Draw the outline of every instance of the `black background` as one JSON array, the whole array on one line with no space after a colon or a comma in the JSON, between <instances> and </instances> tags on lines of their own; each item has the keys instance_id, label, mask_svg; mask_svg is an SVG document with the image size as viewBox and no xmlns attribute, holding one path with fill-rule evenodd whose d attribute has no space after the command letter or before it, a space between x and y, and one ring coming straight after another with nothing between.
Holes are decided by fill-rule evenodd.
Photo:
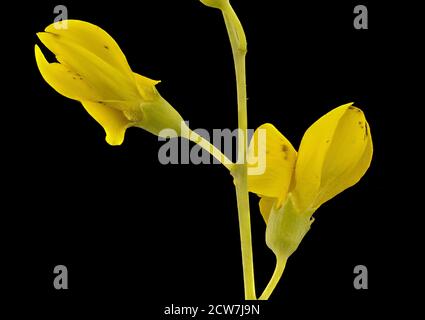
<instances>
[{"instance_id":1,"label":"black background","mask_svg":"<svg viewBox=\"0 0 425 320\"><path fill-rule=\"evenodd\" d=\"M45 83L36 67L32 46L39 42L35 35L53 21L55 3L42 2L21 8L22 16L14 24L19 35L19 64L24 70L25 93L13 94L19 101L8 123L21 129L9 129L6 144L13 156L6 171L13 172L6 195L13 205L8 211L17 229L9 238L14 257L9 264L13 270L24 274L18 295L26 295L43 308L45 317L88 314L95 316L115 315L122 320L134 316L159 320L164 307L171 304L194 305L215 303L238 304L244 300L235 193L230 175L220 165L159 165L157 152L162 143L153 135L136 128L128 129L123 146L111 147L105 142L103 129L87 115L79 103L62 97ZM414 284L396 277L408 263L404 242L413 242L413 233L404 236L406 222L399 217L402 170L395 170L398 158L407 153L399 145L405 141L396 132L410 129L397 110L408 107L399 105L396 97L409 62L408 34L398 28L391 7L364 2L369 10L369 30L354 30L353 23L355 2L287 3L233 0L233 5L243 24L248 38L247 76L249 127L254 128L265 122L272 122L297 148L305 130L325 112L350 101L364 110L371 127L375 150L372 166L360 183L323 205L315 215L316 221L300 247L290 259L283 277L270 301L261 304L267 319L289 316L325 316L336 319L348 314L385 313L399 307L403 290L399 284ZM109 32L120 45L134 71L154 79L162 79L157 89L190 123L191 128L237 128L236 94L230 46L220 12L195 1L159 1L67 3L69 18L92 22ZM264 243L265 225L258 211L258 199L253 194L251 204L257 294L261 293L274 269L274 256ZM353 289L353 268L359 264L367 265L369 272L369 289L360 291ZM69 290L55 290L53 268L59 264L67 265L69 273Z\"/></svg>"}]
</instances>

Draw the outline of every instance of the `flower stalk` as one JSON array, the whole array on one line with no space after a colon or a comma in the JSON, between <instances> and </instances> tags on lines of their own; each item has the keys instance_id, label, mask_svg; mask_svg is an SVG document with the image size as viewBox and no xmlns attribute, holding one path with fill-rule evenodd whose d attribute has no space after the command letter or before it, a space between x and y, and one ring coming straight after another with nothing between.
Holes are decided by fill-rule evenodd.
<instances>
[{"instance_id":1,"label":"flower stalk","mask_svg":"<svg viewBox=\"0 0 425 320\"><path fill-rule=\"evenodd\" d=\"M268 284L263 292L260 297L259 300L268 300L270 296L276 287L282 276L285 268L286 266L287 258L282 258L276 257L277 261L276 262L276 266L273 274Z\"/></svg>"},{"instance_id":2,"label":"flower stalk","mask_svg":"<svg viewBox=\"0 0 425 320\"><path fill-rule=\"evenodd\" d=\"M221 8L232 49L233 58L235 67L237 91L238 129L238 163L232 173L235 184L237 200L240 235L245 295L246 300L256 300L253 259L251 229L250 213L247 174L248 169L247 164L247 109L246 74L245 58L247 51L247 46L246 37L241 23L229 2L225 2Z\"/></svg>"},{"instance_id":3,"label":"flower stalk","mask_svg":"<svg viewBox=\"0 0 425 320\"><path fill-rule=\"evenodd\" d=\"M229 170L229 172L233 172L235 165L231 160L218 149L211 143L200 135L194 131L188 129L187 137L184 137L191 141L197 144L209 153L222 164L225 168Z\"/></svg>"}]
</instances>

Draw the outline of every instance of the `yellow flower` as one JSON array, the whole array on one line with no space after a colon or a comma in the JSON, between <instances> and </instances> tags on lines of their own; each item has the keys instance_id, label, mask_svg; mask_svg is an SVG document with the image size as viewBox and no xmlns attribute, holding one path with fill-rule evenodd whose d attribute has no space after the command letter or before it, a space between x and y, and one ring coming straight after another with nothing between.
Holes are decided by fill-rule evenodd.
<instances>
[{"instance_id":1,"label":"yellow flower","mask_svg":"<svg viewBox=\"0 0 425 320\"><path fill-rule=\"evenodd\" d=\"M271 124L265 124L259 127L256 131L250 145L250 153L254 153L258 157L257 145L258 135L261 129L266 131L266 169L263 175L252 176L248 177L249 190L261 196L260 207L263 216L267 220L272 204L279 208L287 200L289 193L293 200L295 208L300 212L313 212L324 203L346 189L356 184L365 173L371 163L373 150L370 128L362 111L349 103L334 109L315 122L305 133L300 146L298 154L288 140Z\"/></svg>"},{"instance_id":2,"label":"yellow flower","mask_svg":"<svg viewBox=\"0 0 425 320\"><path fill-rule=\"evenodd\" d=\"M298 154L288 140L272 124L264 124L257 129L250 144L249 157L258 157L258 143L261 130L266 133L266 169L262 175L253 175L248 177L248 187L251 192L257 193L260 197L260 210L268 226L267 225L266 240L270 248L278 255L289 256L296 248L310 227L312 214L324 203L346 189L357 183L367 170L371 163L373 148L370 128L361 110L349 103L334 109L315 122L305 133L299 149Z\"/></svg>"},{"instance_id":3,"label":"yellow flower","mask_svg":"<svg viewBox=\"0 0 425 320\"><path fill-rule=\"evenodd\" d=\"M80 101L89 114L103 127L106 133L106 141L112 145L120 145L123 141L126 129L133 126L142 128L156 135L163 129L170 128L180 134L181 117L169 103L162 98L154 86L159 82L142 76L132 71L124 55L118 45L111 36L99 27L84 21L74 20L68 20L68 29L56 29L54 24L49 25L44 32L37 33L40 40L48 49L54 53L58 62L49 63L44 56L39 47L35 44L35 54L37 65L45 81L59 93L71 99Z\"/></svg>"},{"instance_id":4,"label":"yellow flower","mask_svg":"<svg viewBox=\"0 0 425 320\"><path fill-rule=\"evenodd\" d=\"M278 207L285 202L289 192L293 196L295 205L299 211L315 210L321 205L341 192L357 183L369 167L372 157L373 149L370 128L362 111L350 103L334 109L315 122L305 133L300 146L298 154L288 140L271 124L264 124L257 129L250 144L250 151L258 158L257 143L258 135L260 130L266 130L266 171L261 175L249 176L249 191L259 194L263 199L261 205L264 209L275 200Z\"/></svg>"}]
</instances>

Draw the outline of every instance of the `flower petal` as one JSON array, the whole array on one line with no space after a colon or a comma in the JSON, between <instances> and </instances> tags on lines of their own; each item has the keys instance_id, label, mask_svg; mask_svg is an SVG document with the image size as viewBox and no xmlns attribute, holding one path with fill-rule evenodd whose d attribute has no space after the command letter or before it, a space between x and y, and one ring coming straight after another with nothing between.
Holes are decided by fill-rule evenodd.
<instances>
[{"instance_id":1,"label":"flower petal","mask_svg":"<svg viewBox=\"0 0 425 320\"><path fill-rule=\"evenodd\" d=\"M113 107L110 106L106 103L99 102L83 101L82 103L87 112L103 127L106 133L106 140L108 144L113 145L121 145L124 139L125 132L127 128L133 125L133 122L129 121L122 112Z\"/></svg>"},{"instance_id":2,"label":"flower petal","mask_svg":"<svg viewBox=\"0 0 425 320\"><path fill-rule=\"evenodd\" d=\"M266 223L267 224L272 208L276 200L276 198L262 197L261 198L259 202L260 211Z\"/></svg>"},{"instance_id":3,"label":"flower petal","mask_svg":"<svg viewBox=\"0 0 425 320\"><path fill-rule=\"evenodd\" d=\"M35 54L37 65L41 74L47 83L59 93L71 99L78 100L99 100L100 97L90 84L87 81L65 66L58 63L48 63L39 47L35 44Z\"/></svg>"},{"instance_id":4,"label":"flower petal","mask_svg":"<svg viewBox=\"0 0 425 320\"><path fill-rule=\"evenodd\" d=\"M290 186L293 172L297 155L296 151L291 144L272 124L266 123L257 128L250 143L248 155L248 167L257 167L265 155L265 170L263 174L257 175L248 175L248 187L249 191L253 192L266 197L279 198L278 206L285 199ZM265 142L265 146L263 155L261 144ZM265 140L260 136L265 133Z\"/></svg>"},{"instance_id":5,"label":"flower petal","mask_svg":"<svg viewBox=\"0 0 425 320\"><path fill-rule=\"evenodd\" d=\"M321 190L318 197L313 207L318 207L341 192L357 183L366 172L370 165L373 153L373 146L369 124L364 120L365 131L363 135L366 140L364 149L359 160L355 163L356 154L352 154L353 158L353 163L347 163L346 169L341 171L340 175L334 176L335 173L332 169L330 174L325 169L322 181ZM330 161L332 156L330 153L327 162L327 166L331 165L335 161ZM349 152L356 152L354 147L349 149ZM362 153L357 147L359 153ZM336 163L334 167L337 167Z\"/></svg>"},{"instance_id":6,"label":"flower petal","mask_svg":"<svg viewBox=\"0 0 425 320\"><path fill-rule=\"evenodd\" d=\"M303 137L298 152L298 157L295 172L295 179L294 198L296 205L301 211L311 206L319 191L321 179L321 172L325 156L339 120L351 104L334 109L316 121L313 125L308 128Z\"/></svg>"},{"instance_id":7,"label":"flower petal","mask_svg":"<svg viewBox=\"0 0 425 320\"><path fill-rule=\"evenodd\" d=\"M58 61L73 71L88 82L96 90L98 95L102 96L102 100L140 100L140 96L133 75L126 77L114 67L86 49L61 36L49 33L42 32L37 34L42 42L50 50L55 54Z\"/></svg>"},{"instance_id":8,"label":"flower petal","mask_svg":"<svg viewBox=\"0 0 425 320\"><path fill-rule=\"evenodd\" d=\"M86 49L104 61L123 73L123 75L129 78L133 75L125 56L116 42L106 31L95 25L84 21L76 20L66 20L67 28L60 28L56 29L56 23L49 25L45 30L45 32L60 36L68 41Z\"/></svg>"},{"instance_id":9,"label":"flower petal","mask_svg":"<svg viewBox=\"0 0 425 320\"><path fill-rule=\"evenodd\" d=\"M303 211L320 206L329 195L335 195L352 185L350 175L353 169L359 162L364 153L367 144L366 123L363 112L350 103L334 109L315 122L305 133L300 146L295 172L295 187L293 192L298 210Z\"/></svg>"}]
</instances>

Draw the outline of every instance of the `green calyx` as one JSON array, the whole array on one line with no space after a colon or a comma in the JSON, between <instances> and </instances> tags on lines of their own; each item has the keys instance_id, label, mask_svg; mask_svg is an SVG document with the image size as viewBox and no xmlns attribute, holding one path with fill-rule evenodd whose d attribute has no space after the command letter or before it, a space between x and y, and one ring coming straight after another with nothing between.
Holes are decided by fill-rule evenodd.
<instances>
[{"instance_id":1,"label":"green calyx","mask_svg":"<svg viewBox=\"0 0 425 320\"><path fill-rule=\"evenodd\" d=\"M309 230L313 220L311 217L314 211L310 212L300 213L294 205L291 195L289 195L285 203L280 208L276 208L273 206L268 220L266 232L266 242L268 246L275 254L278 259L287 259L298 247L304 237Z\"/></svg>"}]
</instances>

